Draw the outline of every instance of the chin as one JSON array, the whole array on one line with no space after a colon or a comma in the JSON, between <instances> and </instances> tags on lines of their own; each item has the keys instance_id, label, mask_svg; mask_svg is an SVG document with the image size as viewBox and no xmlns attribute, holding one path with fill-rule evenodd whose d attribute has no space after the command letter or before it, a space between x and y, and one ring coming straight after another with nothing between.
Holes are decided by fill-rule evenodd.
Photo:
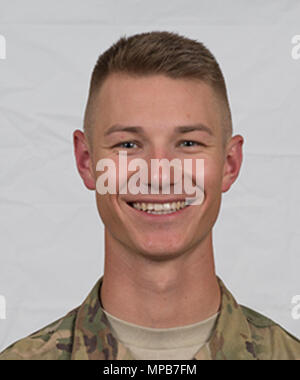
<instances>
[{"instance_id":1,"label":"chin","mask_svg":"<svg viewBox=\"0 0 300 380\"><path fill-rule=\"evenodd\" d=\"M135 241L135 250L140 251L143 256L155 260L164 260L177 257L181 255L185 250L186 244L182 241L171 242L166 238L164 238L164 241L158 241L158 239L153 240L153 239L141 242Z\"/></svg>"}]
</instances>

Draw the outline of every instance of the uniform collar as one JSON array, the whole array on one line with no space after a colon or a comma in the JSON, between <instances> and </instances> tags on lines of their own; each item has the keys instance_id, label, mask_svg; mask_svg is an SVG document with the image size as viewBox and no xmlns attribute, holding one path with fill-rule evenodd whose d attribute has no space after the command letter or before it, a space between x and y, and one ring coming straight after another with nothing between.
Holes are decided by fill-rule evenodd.
<instances>
[{"instance_id":1,"label":"uniform collar","mask_svg":"<svg viewBox=\"0 0 300 380\"><path fill-rule=\"evenodd\" d=\"M100 288L103 280L103 275L97 282L87 297L79 308L75 322L73 346L71 357L72 360L122 360L134 359L129 350L113 336L108 320L105 314L101 309L99 296L100 292ZM204 345L194 357L195 360L233 360L237 359L250 360L255 360L256 356L249 326L241 308L227 289L221 280L218 278L221 291L221 303L220 312L213 333L206 345Z\"/></svg>"},{"instance_id":2,"label":"uniform collar","mask_svg":"<svg viewBox=\"0 0 300 380\"><path fill-rule=\"evenodd\" d=\"M71 360L103 360L134 359L127 348L117 341L113 335L107 318L101 309L100 301L99 297L100 293L100 289L103 279L103 275L97 282L87 297L79 308L75 322L73 345L71 357Z\"/></svg>"},{"instance_id":3,"label":"uniform collar","mask_svg":"<svg viewBox=\"0 0 300 380\"><path fill-rule=\"evenodd\" d=\"M233 296L226 287L220 278L218 278L219 285L221 290L221 301L220 312L213 332L208 342L199 351L195 356L194 359L199 360L257 360L257 357L248 321L247 320L240 305L236 301Z\"/></svg>"}]
</instances>

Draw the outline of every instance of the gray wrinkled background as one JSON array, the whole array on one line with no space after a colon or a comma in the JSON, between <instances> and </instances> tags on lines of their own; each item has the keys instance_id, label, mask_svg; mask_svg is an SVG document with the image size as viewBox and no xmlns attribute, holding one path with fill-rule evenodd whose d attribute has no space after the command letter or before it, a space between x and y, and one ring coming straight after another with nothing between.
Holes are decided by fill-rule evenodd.
<instances>
[{"instance_id":1,"label":"gray wrinkled background","mask_svg":"<svg viewBox=\"0 0 300 380\"><path fill-rule=\"evenodd\" d=\"M6 320L0 320L0 349L53 321L81 303L103 271L103 226L98 216L93 193L85 189L76 170L72 144L72 131L81 127L91 71L99 55L121 36L155 30L173 31L203 42L215 55L221 66L226 80L233 114L234 132L245 136L244 159L240 175L230 191L224 194L222 207L214 232L214 244L218 274L240 302L265 314L299 337L300 320L291 319L292 297L300 293L299 273L300 263L299 255L300 237L299 228L299 140L300 60L291 59L292 37L300 32L300 1L235 1L155 0L81 1L69 0L41 2L37 0L18 1L0 0L0 34L5 36L7 45L7 60L0 60L0 250L0 294L7 298Z\"/></svg>"}]
</instances>

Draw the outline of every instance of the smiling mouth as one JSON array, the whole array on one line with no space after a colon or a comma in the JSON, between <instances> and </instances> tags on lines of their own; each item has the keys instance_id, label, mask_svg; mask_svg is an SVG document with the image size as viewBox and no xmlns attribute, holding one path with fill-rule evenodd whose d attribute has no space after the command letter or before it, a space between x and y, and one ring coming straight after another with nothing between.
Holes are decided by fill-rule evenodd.
<instances>
[{"instance_id":1,"label":"smiling mouth","mask_svg":"<svg viewBox=\"0 0 300 380\"><path fill-rule=\"evenodd\" d=\"M137 210L150 214L157 215L161 215L172 214L178 212L178 211L183 209L189 207L191 202L185 200L183 201L178 201L161 203L147 202L128 202L128 205L136 209Z\"/></svg>"}]
</instances>

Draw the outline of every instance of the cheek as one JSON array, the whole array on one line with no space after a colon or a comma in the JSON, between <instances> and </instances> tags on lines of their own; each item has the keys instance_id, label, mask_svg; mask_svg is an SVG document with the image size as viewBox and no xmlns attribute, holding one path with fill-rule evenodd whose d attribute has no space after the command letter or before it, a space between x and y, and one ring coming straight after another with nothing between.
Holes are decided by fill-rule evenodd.
<instances>
[{"instance_id":1,"label":"cheek","mask_svg":"<svg viewBox=\"0 0 300 380\"><path fill-rule=\"evenodd\" d=\"M222 179L222 166L219 164L221 163L216 160L208 160L205 162L204 173L204 190L206 197L210 196L210 194L216 194L221 193Z\"/></svg>"},{"instance_id":2,"label":"cheek","mask_svg":"<svg viewBox=\"0 0 300 380\"><path fill-rule=\"evenodd\" d=\"M113 231L119 231L122 225L126 224L126 220L123 217L122 212L118 203L117 195L106 194L104 195L97 194L96 197L97 207L99 215L104 225L109 229Z\"/></svg>"},{"instance_id":3,"label":"cheek","mask_svg":"<svg viewBox=\"0 0 300 380\"><path fill-rule=\"evenodd\" d=\"M107 203L104 195L99 195L96 191L96 198L97 208L100 216L103 222L105 222L104 221L106 217L107 212L107 208L106 203Z\"/></svg>"},{"instance_id":4,"label":"cheek","mask_svg":"<svg viewBox=\"0 0 300 380\"><path fill-rule=\"evenodd\" d=\"M103 195L101 195L97 193L96 195L96 199L98 211L102 221L105 224L107 224L107 221L112 222L114 218L114 212L111 197L109 194Z\"/></svg>"},{"instance_id":5,"label":"cheek","mask_svg":"<svg viewBox=\"0 0 300 380\"><path fill-rule=\"evenodd\" d=\"M208 231L213 227L215 223L220 210L221 201L222 195L222 172L221 165L212 159L211 161L207 162L205 166L204 185L204 192L205 196L202 211L203 218L201 222L205 227Z\"/></svg>"}]
</instances>

